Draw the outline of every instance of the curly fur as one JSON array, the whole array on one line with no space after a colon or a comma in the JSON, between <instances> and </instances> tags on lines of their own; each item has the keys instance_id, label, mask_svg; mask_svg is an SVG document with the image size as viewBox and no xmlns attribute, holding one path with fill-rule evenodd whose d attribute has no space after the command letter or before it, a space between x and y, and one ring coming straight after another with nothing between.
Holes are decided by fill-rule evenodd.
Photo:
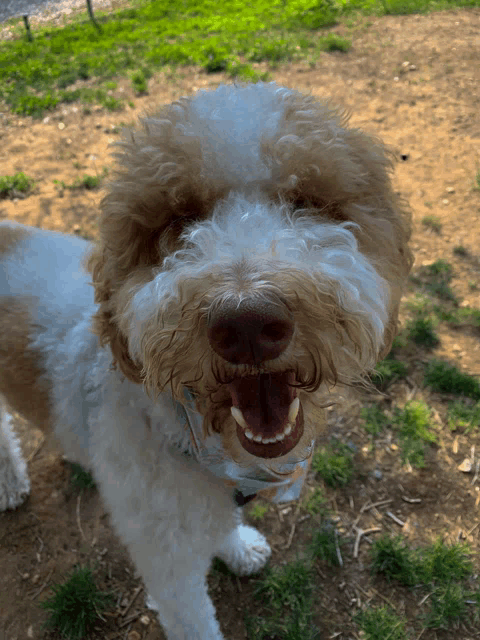
<instances>
[{"instance_id":1,"label":"curly fur","mask_svg":"<svg viewBox=\"0 0 480 640\"><path fill-rule=\"evenodd\" d=\"M390 179L391 159L380 141L350 127L342 110L277 85L260 83L246 86L223 86L168 105L142 119L140 128L126 133L118 151L116 174L101 205L98 242L93 247L80 239L3 222L0 231L0 509L16 508L29 490L28 476L11 425L10 407L45 429L52 427L69 458L91 468L118 533L127 546L145 582L151 607L157 610L168 640L223 640L204 578L214 555L223 558L239 575L259 571L271 553L263 535L242 523L237 506L258 492L276 501L298 498L316 435L324 428L324 411L332 385L359 383L389 349L395 334L400 297L412 260L407 244L410 232L407 210L393 192ZM274 318L288 318L288 340L266 357L228 360L217 351L211 331L216 317L248 310L275 310ZM236 402L261 416L267 440L256 450L234 418ZM288 422L269 420L280 403ZM297 406L296 418L289 417L292 404ZM80 268L85 262L92 277Z\"/></svg>"}]
</instances>

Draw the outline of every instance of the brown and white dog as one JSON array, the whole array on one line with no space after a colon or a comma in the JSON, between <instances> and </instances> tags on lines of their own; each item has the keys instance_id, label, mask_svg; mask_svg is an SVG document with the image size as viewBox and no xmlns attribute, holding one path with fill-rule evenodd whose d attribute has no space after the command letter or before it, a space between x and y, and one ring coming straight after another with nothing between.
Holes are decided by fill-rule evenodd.
<instances>
[{"instance_id":1,"label":"brown and white dog","mask_svg":"<svg viewBox=\"0 0 480 640\"><path fill-rule=\"evenodd\" d=\"M15 508L29 491L28 477L11 424L11 409L42 428L54 430L69 457L92 469L115 526L137 564L169 640L218 640L222 637L204 579L213 555L223 558L235 572L246 574L260 569L270 555L264 536L242 523L239 507L259 492L276 501L298 497L331 385L356 383L388 350L394 335L400 295L411 265L408 218L391 189L389 158L380 142L347 125L344 115L330 105L273 84L223 86L168 105L148 117L119 144L117 173L102 204L99 241L94 247L80 239L9 223L0 225L0 391L3 401L0 447L0 509ZM91 276L81 268L85 259Z\"/></svg>"}]
</instances>

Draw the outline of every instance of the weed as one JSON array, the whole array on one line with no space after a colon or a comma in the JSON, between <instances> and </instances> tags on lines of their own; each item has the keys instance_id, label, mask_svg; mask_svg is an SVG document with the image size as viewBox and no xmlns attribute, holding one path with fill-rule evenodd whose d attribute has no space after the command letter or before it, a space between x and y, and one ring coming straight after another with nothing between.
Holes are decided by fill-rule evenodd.
<instances>
[{"instance_id":1,"label":"weed","mask_svg":"<svg viewBox=\"0 0 480 640\"><path fill-rule=\"evenodd\" d=\"M436 324L434 319L425 315L420 315L408 322L406 327L408 336L414 343L427 349L431 349L437 346L440 342L440 341L435 331Z\"/></svg>"},{"instance_id":2,"label":"weed","mask_svg":"<svg viewBox=\"0 0 480 640\"><path fill-rule=\"evenodd\" d=\"M409 548L401 536L390 537L385 535L381 537L373 543L370 551L371 559L371 569L373 573L380 573L390 580L394 579L406 586L413 586L419 582L420 564L418 554Z\"/></svg>"},{"instance_id":3,"label":"weed","mask_svg":"<svg viewBox=\"0 0 480 640\"><path fill-rule=\"evenodd\" d=\"M480 427L480 402L473 404L469 404L465 401L457 401L450 404L447 416L447 424L452 431L459 429L463 429L467 434L474 429Z\"/></svg>"},{"instance_id":4,"label":"weed","mask_svg":"<svg viewBox=\"0 0 480 640\"><path fill-rule=\"evenodd\" d=\"M25 195L30 192L34 184L34 180L30 178L23 172L19 172L11 176L6 176L0 177L0 198L12 198L21 195Z\"/></svg>"},{"instance_id":5,"label":"weed","mask_svg":"<svg viewBox=\"0 0 480 640\"><path fill-rule=\"evenodd\" d=\"M366 640L407 640L406 623L405 619L400 617L389 607L384 606L364 610L354 618L363 633L362 637Z\"/></svg>"},{"instance_id":6,"label":"weed","mask_svg":"<svg viewBox=\"0 0 480 640\"><path fill-rule=\"evenodd\" d=\"M457 623L467 617L467 609L466 600L468 595L463 586L455 582L443 585L436 588L430 597L430 610L426 617L425 623L428 628L441 629L448 629L452 623Z\"/></svg>"},{"instance_id":7,"label":"weed","mask_svg":"<svg viewBox=\"0 0 480 640\"><path fill-rule=\"evenodd\" d=\"M322 448L315 452L312 462L312 467L323 479L328 486L335 487L341 487L346 485L350 480L353 474L353 452L348 446L337 440L334 440L331 445Z\"/></svg>"},{"instance_id":8,"label":"weed","mask_svg":"<svg viewBox=\"0 0 480 640\"><path fill-rule=\"evenodd\" d=\"M424 378L425 384L434 391L442 393L448 393L465 396L476 400L480 400L480 384L478 380L472 376L461 372L454 366L439 360L431 360L426 366Z\"/></svg>"},{"instance_id":9,"label":"weed","mask_svg":"<svg viewBox=\"0 0 480 640\"><path fill-rule=\"evenodd\" d=\"M380 390L384 390L393 382L398 379L402 379L406 377L408 373L408 366L403 362L390 357L388 357L377 364L374 371L371 375L370 378L373 384Z\"/></svg>"},{"instance_id":10,"label":"weed","mask_svg":"<svg viewBox=\"0 0 480 640\"><path fill-rule=\"evenodd\" d=\"M270 507L266 504L264 504L259 501L255 501L249 511L249 515L253 520L258 521L262 520L268 511Z\"/></svg>"},{"instance_id":11,"label":"weed","mask_svg":"<svg viewBox=\"0 0 480 640\"><path fill-rule=\"evenodd\" d=\"M315 628L312 622L312 607L315 584L312 568L305 562L299 560L280 567L267 567L262 578L257 584L254 594L257 599L269 612L269 616L255 617L247 615L244 619L248 638L252 640L266 640L270 638L282 638L282 640L314 640L320 638L319 630Z\"/></svg>"},{"instance_id":12,"label":"weed","mask_svg":"<svg viewBox=\"0 0 480 640\"><path fill-rule=\"evenodd\" d=\"M389 419L378 405L372 405L374 406L362 408L361 415L365 422L365 430L374 437L380 434L389 425Z\"/></svg>"},{"instance_id":13,"label":"weed","mask_svg":"<svg viewBox=\"0 0 480 640\"><path fill-rule=\"evenodd\" d=\"M91 570L86 567L76 567L63 584L54 585L52 589L54 593L52 597L41 603L41 607L51 612L45 624L45 627L56 629L62 636L71 640L79 640L84 637L98 617L107 607L112 600L111 594L99 591L95 584Z\"/></svg>"},{"instance_id":14,"label":"weed","mask_svg":"<svg viewBox=\"0 0 480 640\"><path fill-rule=\"evenodd\" d=\"M335 33L331 33L326 36L320 39L319 44L321 50L331 52L335 51L339 51L345 53L351 48L351 41Z\"/></svg>"},{"instance_id":15,"label":"weed","mask_svg":"<svg viewBox=\"0 0 480 640\"><path fill-rule=\"evenodd\" d=\"M473 568L470 551L468 545L460 543L448 545L440 538L431 545L423 549L421 555L422 561L421 572L420 570L422 580L425 584L434 583L448 583L453 580L461 580L471 575Z\"/></svg>"},{"instance_id":16,"label":"weed","mask_svg":"<svg viewBox=\"0 0 480 640\"><path fill-rule=\"evenodd\" d=\"M458 245L453 248L453 252L455 256L456 255L460 257L467 257L469 254L468 250L464 247L462 245Z\"/></svg>"},{"instance_id":17,"label":"weed","mask_svg":"<svg viewBox=\"0 0 480 640\"><path fill-rule=\"evenodd\" d=\"M77 491L82 491L82 490L95 488L96 486L94 479L90 472L86 470L80 465L76 463L69 462L70 472L70 483L71 487Z\"/></svg>"},{"instance_id":18,"label":"weed","mask_svg":"<svg viewBox=\"0 0 480 640\"><path fill-rule=\"evenodd\" d=\"M336 23L339 16L339 4L334 0L317 0L313 5L293 17L290 23L290 27L301 27L313 30L330 26L332 26Z\"/></svg>"},{"instance_id":19,"label":"weed","mask_svg":"<svg viewBox=\"0 0 480 640\"><path fill-rule=\"evenodd\" d=\"M478 170L476 174L475 181L474 189L476 190L480 190L480 170Z\"/></svg>"},{"instance_id":20,"label":"weed","mask_svg":"<svg viewBox=\"0 0 480 640\"><path fill-rule=\"evenodd\" d=\"M306 511L312 515L325 515L328 511L327 503L327 499L323 490L321 487L316 487L305 500L303 506Z\"/></svg>"},{"instance_id":21,"label":"weed","mask_svg":"<svg viewBox=\"0 0 480 640\"><path fill-rule=\"evenodd\" d=\"M427 215L422 218L422 224L426 227L437 233L440 233L442 228L442 224L437 216L433 215Z\"/></svg>"},{"instance_id":22,"label":"weed","mask_svg":"<svg viewBox=\"0 0 480 640\"><path fill-rule=\"evenodd\" d=\"M313 559L318 559L332 566L340 566L339 554L338 554L337 550L339 546L338 535L333 524L328 522L322 525L314 534L311 542L309 546L309 550Z\"/></svg>"},{"instance_id":23,"label":"weed","mask_svg":"<svg viewBox=\"0 0 480 640\"><path fill-rule=\"evenodd\" d=\"M132 74L131 79L132 86L134 90L137 95L147 93L148 89L148 81L143 70L137 70Z\"/></svg>"},{"instance_id":24,"label":"weed","mask_svg":"<svg viewBox=\"0 0 480 640\"><path fill-rule=\"evenodd\" d=\"M424 402L411 402L406 404L403 409L396 408L392 421L392 424L398 431L401 444L401 456L404 463L409 463L413 466L420 467L424 467L425 443L432 443L436 441L436 435L430 431L430 409Z\"/></svg>"}]
</instances>

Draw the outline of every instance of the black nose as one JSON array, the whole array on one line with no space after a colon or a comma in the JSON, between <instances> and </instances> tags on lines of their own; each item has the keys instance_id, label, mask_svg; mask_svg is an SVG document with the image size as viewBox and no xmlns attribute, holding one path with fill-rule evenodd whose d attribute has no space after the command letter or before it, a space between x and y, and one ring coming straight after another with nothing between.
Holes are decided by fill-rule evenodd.
<instances>
[{"instance_id":1,"label":"black nose","mask_svg":"<svg viewBox=\"0 0 480 640\"><path fill-rule=\"evenodd\" d=\"M213 350L224 359L233 364L257 364L276 358L283 353L290 342L294 331L293 315L281 300L255 302L249 301L221 303L210 315L208 323L208 339Z\"/></svg>"}]
</instances>

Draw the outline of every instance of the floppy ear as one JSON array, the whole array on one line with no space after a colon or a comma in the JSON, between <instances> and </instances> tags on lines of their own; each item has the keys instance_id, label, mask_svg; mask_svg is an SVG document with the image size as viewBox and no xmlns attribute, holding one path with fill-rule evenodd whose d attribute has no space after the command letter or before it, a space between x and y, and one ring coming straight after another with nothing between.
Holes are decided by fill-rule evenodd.
<instances>
[{"instance_id":1,"label":"floppy ear","mask_svg":"<svg viewBox=\"0 0 480 640\"><path fill-rule=\"evenodd\" d=\"M122 141L118 143L120 151L115 154L117 165L113 180L107 187L107 193L102 201L99 222L99 241L88 258L87 267L92 275L96 302L99 308L93 319L93 329L102 344L110 346L116 363L127 377L137 383L142 381L141 365L133 361L128 352L128 338L119 329L118 320L129 301L128 292L141 275L144 283L153 277L154 268L160 268L165 256L179 246L179 239L187 223L206 217L214 202L227 187L213 182L214 178L204 169L199 137L186 134L183 124L188 117L189 101L182 100L142 119L140 129L126 132Z\"/></svg>"},{"instance_id":2,"label":"floppy ear","mask_svg":"<svg viewBox=\"0 0 480 640\"><path fill-rule=\"evenodd\" d=\"M284 97L284 116L277 135L264 140L263 153L271 168L274 190L298 209L306 208L306 215L319 216L341 222L353 222L358 226L354 230L360 249L390 286L389 319L385 332L384 346L377 358L382 359L389 351L396 332L400 298L413 261L408 242L411 234L410 213L407 206L393 191L391 180L393 156L379 140L357 129L348 127L348 115L343 111L327 103L317 102L314 98L293 92Z\"/></svg>"}]
</instances>

